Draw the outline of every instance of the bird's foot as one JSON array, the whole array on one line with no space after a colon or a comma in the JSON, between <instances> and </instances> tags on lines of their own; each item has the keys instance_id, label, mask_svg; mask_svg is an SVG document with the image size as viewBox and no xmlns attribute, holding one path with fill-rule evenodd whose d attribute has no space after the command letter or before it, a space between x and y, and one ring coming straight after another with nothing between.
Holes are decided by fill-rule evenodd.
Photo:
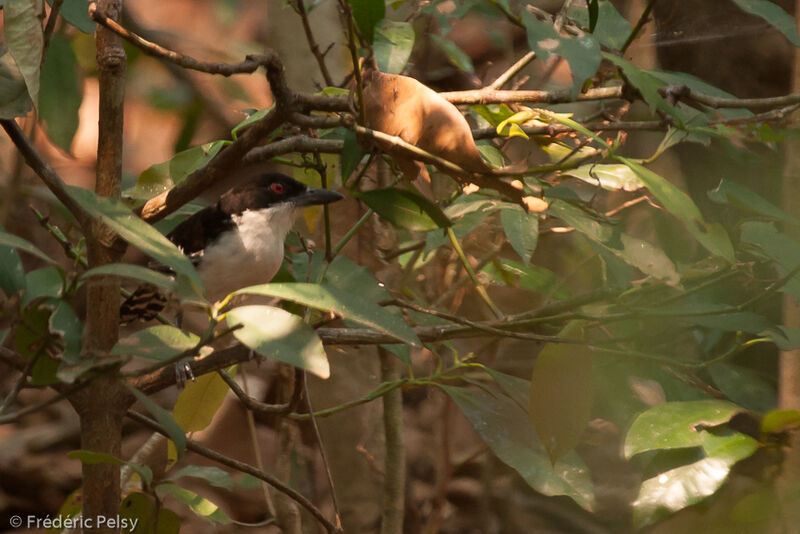
<instances>
[{"instance_id":1,"label":"bird's foot","mask_svg":"<svg viewBox=\"0 0 800 534\"><path fill-rule=\"evenodd\" d=\"M190 361L183 361L175 363L176 385L179 389L184 389L188 380L196 383L196 378L193 372Z\"/></svg>"}]
</instances>

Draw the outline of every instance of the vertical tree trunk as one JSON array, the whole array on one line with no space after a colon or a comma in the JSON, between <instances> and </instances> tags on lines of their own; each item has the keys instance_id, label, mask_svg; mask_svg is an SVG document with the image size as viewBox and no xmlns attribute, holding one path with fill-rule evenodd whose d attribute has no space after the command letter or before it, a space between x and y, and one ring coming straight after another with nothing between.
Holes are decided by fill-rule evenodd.
<instances>
[{"instance_id":1,"label":"vertical tree trunk","mask_svg":"<svg viewBox=\"0 0 800 534\"><path fill-rule=\"evenodd\" d=\"M99 74L99 132L97 170L95 190L98 195L119 198L122 163L123 113L126 59L120 38L98 25L96 41L96 55ZM122 422L129 396L119 380L113 377L99 377L73 401L81 420L81 440L83 449L119 456L120 452ZM102 357L117 342L119 326L119 280L114 277L93 277L87 284L87 313L84 348L87 358ZM83 464L83 515L87 531L98 533L118 532L118 528L110 527L107 521L117 517L120 501L120 475L118 466L109 464ZM91 268L118 260L124 249L113 232L99 221L95 221L86 229L88 258ZM122 0L100 0L96 8L111 18L119 20L122 7Z\"/></svg>"}]
</instances>

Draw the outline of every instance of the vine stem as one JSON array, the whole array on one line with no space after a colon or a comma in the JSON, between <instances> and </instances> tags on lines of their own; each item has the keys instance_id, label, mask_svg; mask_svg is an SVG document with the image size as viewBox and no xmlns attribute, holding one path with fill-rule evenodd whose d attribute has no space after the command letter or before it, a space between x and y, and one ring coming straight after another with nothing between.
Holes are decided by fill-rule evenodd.
<instances>
[{"instance_id":1,"label":"vine stem","mask_svg":"<svg viewBox=\"0 0 800 534\"><path fill-rule=\"evenodd\" d=\"M451 226L446 229L448 237L461 262L473 283L476 290L481 299L485 302L492 312L498 318L503 318L503 314L490 298L484 287L479 281L466 256Z\"/></svg>"}]
</instances>

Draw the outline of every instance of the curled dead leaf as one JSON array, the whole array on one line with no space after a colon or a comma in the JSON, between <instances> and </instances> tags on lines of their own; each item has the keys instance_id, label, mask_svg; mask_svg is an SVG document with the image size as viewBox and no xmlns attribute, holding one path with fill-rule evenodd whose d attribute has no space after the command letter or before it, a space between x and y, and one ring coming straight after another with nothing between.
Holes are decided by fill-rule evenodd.
<instances>
[{"instance_id":1,"label":"curled dead leaf","mask_svg":"<svg viewBox=\"0 0 800 534\"><path fill-rule=\"evenodd\" d=\"M541 198L534 196L524 196L521 200L528 212L539 213L545 212L549 208L549 203Z\"/></svg>"}]
</instances>

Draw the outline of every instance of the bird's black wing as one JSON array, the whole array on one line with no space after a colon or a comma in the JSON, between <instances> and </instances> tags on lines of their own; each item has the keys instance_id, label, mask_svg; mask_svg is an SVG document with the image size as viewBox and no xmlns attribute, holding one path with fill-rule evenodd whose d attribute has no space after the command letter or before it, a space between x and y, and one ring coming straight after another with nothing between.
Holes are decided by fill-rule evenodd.
<instances>
[{"instance_id":1,"label":"bird's black wing","mask_svg":"<svg viewBox=\"0 0 800 534\"><path fill-rule=\"evenodd\" d=\"M191 216L175 228L175 229L166 236L187 255L191 258L199 257L207 246L214 241L225 231L233 230L235 226L231 216L220 210L218 204L214 204L203 209Z\"/></svg>"}]
</instances>

